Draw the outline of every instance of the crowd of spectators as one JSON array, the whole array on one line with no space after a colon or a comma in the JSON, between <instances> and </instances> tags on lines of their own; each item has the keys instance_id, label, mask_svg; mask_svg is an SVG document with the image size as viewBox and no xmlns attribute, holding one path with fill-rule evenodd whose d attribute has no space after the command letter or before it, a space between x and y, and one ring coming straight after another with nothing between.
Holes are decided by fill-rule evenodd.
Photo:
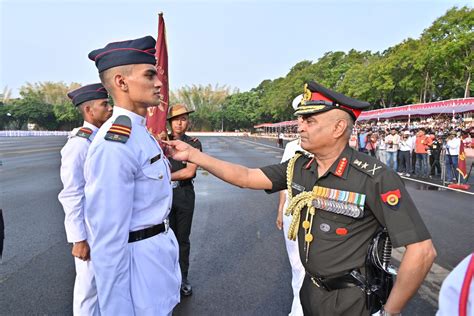
<instances>
[{"instance_id":1,"label":"crowd of spectators","mask_svg":"<svg viewBox=\"0 0 474 316\"><path fill-rule=\"evenodd\" d=\"M455 182L464 180L457 171L461 142L466 150L474 149L472 138L474 134L474 122L460 118L437 117L410 121L358 122L355 126L354 132L351 138L350 145L359 150L375 157L400 174L409 177L413 175L422 178L444 177L444 182Z\"/></svg>"}]
</instances>

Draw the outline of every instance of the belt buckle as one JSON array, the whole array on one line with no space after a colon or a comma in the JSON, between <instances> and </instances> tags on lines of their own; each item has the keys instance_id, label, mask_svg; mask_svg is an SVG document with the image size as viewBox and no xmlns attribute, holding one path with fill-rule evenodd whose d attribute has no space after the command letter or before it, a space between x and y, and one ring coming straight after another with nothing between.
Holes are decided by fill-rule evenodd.
<instances>
[{"instance_id":1,"label":"belt buckle","mask_svg":"<svg viewBox=\"0 0 474 316\"><path fill-rule=\"evenodd\" d=\"M179 187L179 181L171 181L172 188L174 189Z\"/></svg>"},{"instance_id":2,"label":"belt buckle","mask_svg":"<svg viewBox=\"0 0 474 316\"><path fill-rule=\"evenodd\" d=\"M315 285L319 288L321 288L327 290L328 290L324 283L322 282L321 278L315 277L316 276L311 276L311 278L310 278L314 285Z\"/></svg>"},{"instance_id":3,"label":"belt buckle","mask_svg":"<svg viewBox=\"0 0 474 316\"><path fill-rule=\"evenodd\" d=\"M169 220L167 217L163 222L165 226L165 229L164 233L167 233L169 229Z\"/></svg>"}]
</instances>

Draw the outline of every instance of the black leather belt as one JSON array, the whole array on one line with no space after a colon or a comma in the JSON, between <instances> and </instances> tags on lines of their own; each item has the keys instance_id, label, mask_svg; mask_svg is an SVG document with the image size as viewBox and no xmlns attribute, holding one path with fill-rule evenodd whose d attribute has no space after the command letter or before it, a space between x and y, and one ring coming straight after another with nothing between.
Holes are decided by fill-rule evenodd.
<instances>
[{"instance_id":1,"label":"black leather belt","mask_svg":"<svg viewBox=\"0 0 474 316\"><path fill-rule=\"evenodd\" d=\"M193 184L193 180L184 180L180 181L173 181L173 185L172 183L173 188L177 188L181 187L192 186Z\"/></svg>"},{"instance_id":2,"label":"black leather belt","mask_svg":"<svg viewBox=\"0 0 474 316\"><path fill-rule=\"evenodd\" d=\"M129 233L129 237L128 242L130 243L138 241L149 238L166 231L168 226L164 223L160 223L162 224L155 225L141 230L130 232Z\"/></svg>"},{"instance_id":3,"label":"black leather belt","mask_svg":"<svg viewBox=\"0 0 474 316\"><path fill-rule=\"evenodd\" d=\"M352 273L348 273L344 275L336 277L330 278L325 278L311 275L307 272L308 276L314 285L327 291L329 291L348 288L357 286L363 288L366 286L361 281L354 277Z\"/></svg>"}]
</instances>

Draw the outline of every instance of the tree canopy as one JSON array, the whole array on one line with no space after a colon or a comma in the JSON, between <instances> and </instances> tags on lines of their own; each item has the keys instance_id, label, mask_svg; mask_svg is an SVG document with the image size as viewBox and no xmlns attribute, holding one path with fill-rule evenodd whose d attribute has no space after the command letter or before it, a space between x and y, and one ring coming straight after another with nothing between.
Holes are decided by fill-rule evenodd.
<instances>
[{"instance_id":1,"label":"tree canopy","mask_svg":"<svg viewBox=\"0 0 474 316\"><path fill-rule=\"evenodd\" d=\"M293 98L302 93L304 83L313 80L333 90L361 100L370 102L373 108L381 108L458 98L469 97L473 89L472 77L474 40L474 10L468 7L453 7L424 30L417 39L407 38L400 43L381 52L351 50L347 52L337 51L329 51L315 61L303 60L294 65L284 77L263 80L259 85L246 92L241 92L228 86L196 85L186 86L170 92L170 105L179 102L186 104L197 111L193 114L193 130L221 130L249 129L255 124L293 119L291 104ZM69 129L81 123L80 116L66 96L66 92L81 86L76 83L66 84L62 82L45 82L32 84L28 83L20 88L20 99L12 99L10 90L6 87L0 95L0 128L23 128L27 122L36 123L41 129Z\"/></svg>"}]
</instances>

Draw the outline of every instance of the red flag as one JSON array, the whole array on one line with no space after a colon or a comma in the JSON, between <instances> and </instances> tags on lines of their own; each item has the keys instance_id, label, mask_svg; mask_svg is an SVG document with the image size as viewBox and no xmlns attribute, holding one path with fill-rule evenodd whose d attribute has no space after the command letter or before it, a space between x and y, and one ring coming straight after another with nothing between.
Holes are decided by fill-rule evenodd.
<instances>
[{"instance_id":1,"label":"red flag","mask_svg":"<svg viewBox=\"0 0 474 316\"><path fill-rule=\"evenodd\" d=\"M466 158L465 154L464 145L462 140L461 138L460 145L458 160L458 166L457 170L461 176L465 179L467 178Z\"/></svg>"},{"instance_id":2,"label":"red flag","mask_svg":"<svg viewBox=\"0 0 474 316\"><path fill-rule=\"evenodd\" d=\"M163 17L163 13L159 13L158 34L156 45L157 70L159 79L162 83L161 92L161 104L158 106L149 107L147 113L147 128L153 135L158 136L162 131L166 131L166 118L168 109L169 95L168 68L168 58L166 38L165 23Z\"/></svg>"}]
</instances>

